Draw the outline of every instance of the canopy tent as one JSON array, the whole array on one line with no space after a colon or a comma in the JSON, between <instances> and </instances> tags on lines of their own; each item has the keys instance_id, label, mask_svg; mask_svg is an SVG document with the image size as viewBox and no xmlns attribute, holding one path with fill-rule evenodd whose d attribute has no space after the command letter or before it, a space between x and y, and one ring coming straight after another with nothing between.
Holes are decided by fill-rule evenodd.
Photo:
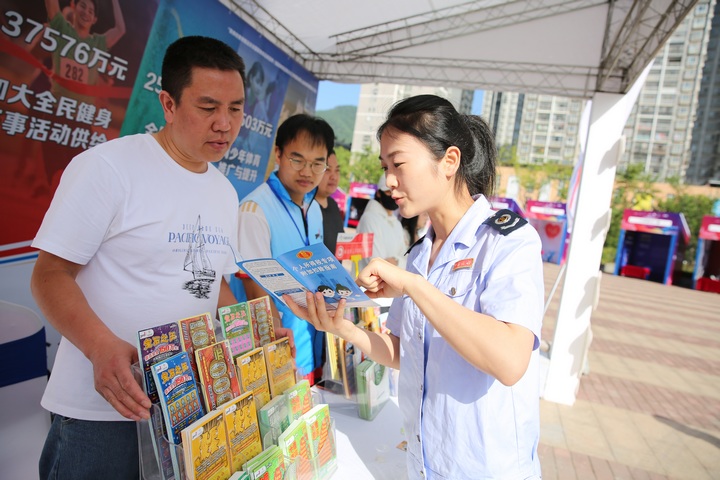
<instances>
[{"instance_id":1,"label":"canopy tent","mask_svg":"<svg viewBox=\"0 0 720 480\"><path fill-rule=\"evenodd\" d=\"M411 0L354 2L322 0L288 2L283 0L224 0L236 13L320 79L348 83L367 83L378 82L539 93L588 98L596 92L625 93L698 0L536 0L514 1Z\"/></svg>"},{"instance_id":2,"label":"canopy tent","mask_svg":"<svg viewBox=\"0 0 720 480\"><path fill-rule=\"evenodd\" d=\"M617 160L623 149L622 131L655 55L698 0L531 0L511 1L399 0L392 2L373 0L361 2L322 0L288 2L281 0L222 0L238 15L320 79L349 83L391 83L547 94L589 99L589 113L583 114L579 184L568 204L572 206L572 235L564 268L564 282L543 392L544 399L573 405L590 340L590 317L599 287L599 268L605 236L610 222L610 204Z\"/></svg>"}]
</instances>

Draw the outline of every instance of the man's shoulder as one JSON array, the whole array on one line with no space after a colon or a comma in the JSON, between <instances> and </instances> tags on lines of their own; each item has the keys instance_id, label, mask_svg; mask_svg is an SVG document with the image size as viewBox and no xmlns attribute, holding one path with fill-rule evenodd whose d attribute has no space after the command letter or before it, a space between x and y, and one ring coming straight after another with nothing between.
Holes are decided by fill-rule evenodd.
<instances>
[{"instance_id":1,"label":"man's shoulder","mask_svg":"<svg viewBox=\"0 0 720 480\"><path fill-rule=\"evenodd\" d=\"M257 205L263 201L264 199L268 198L268 193L271 193L270 189L266 182L263 182L254 189L243 198L240 203L241 207L247 203L253 203Z\"/></svg>"}]
</instances>

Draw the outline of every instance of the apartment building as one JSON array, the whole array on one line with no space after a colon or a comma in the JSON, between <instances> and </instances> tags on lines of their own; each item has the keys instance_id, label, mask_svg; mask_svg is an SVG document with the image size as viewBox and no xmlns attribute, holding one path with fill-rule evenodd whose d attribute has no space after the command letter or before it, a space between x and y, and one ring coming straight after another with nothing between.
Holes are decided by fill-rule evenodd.
<instances>
[{"instance_id":1,"label":"apartment building","mask_svg":"<svg viewBox=\"0 0 720 480\"><path fill-rule=\"evenodd\" d=\"M474 91L455 88L437 87L430 87L376 83L362 85L358 102L355 124L351 149L352 152L361 153L368 149L375 152L379 152L379 144L376 138L377 129L385 120L387 113L394 103L405 98L421 94L434 94L447 99L462 113L470 113L473 101Z\"/></svg>"}]
</instances>

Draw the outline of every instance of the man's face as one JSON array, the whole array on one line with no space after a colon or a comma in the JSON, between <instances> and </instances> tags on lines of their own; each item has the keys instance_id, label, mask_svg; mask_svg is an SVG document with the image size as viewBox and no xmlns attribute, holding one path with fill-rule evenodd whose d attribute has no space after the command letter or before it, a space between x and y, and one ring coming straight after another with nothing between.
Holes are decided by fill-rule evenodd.
<instances>
[{"instance_id":1,"label":"man's face","mask_svg":"<svg viewBox=\"0 0 720 480\"><path fill-rule=\"evenodd\" d=\"M167 125L170 129L166 136L171 144L168 152L179 164L192 171L199 172L206 172L208 162L215 162L222 158L238 135L243 119L243 108L245 100L244 85L239 71L224 71L197 67L192 70L191 83L182 91L180 101L176 101L165 92L161 96Z\"/></svg>"},{"instance_id":2,"label":"man's face","mask_svg":"<svg viewBox=\"0 0 720 480\"><path fill-rule=\"evenodd\" d=\"M313 165L326 164L327 149L324 144L313 145L312 140L306 132L302 131L281 149L276 146L275 152L279 167L277 174L281 182L288 191L292 199L296 204L301 205L304 196L318 186L323 177L324 171L317 172L313 171ZM295 170L293 163L302 165L302 170Z\"/></svg>"},{"instance_id":3,"label":"man's face","mask_svg":"<svg viewBox=\"0 0 720 480\"><path fill-rule=\"evenodd\" d=\"M336 155L334 154L329 154L327 162L328 166L318 187L318 195L325 197L332 195L337 190L340 173Z\"/></svg>"}]
</instances>

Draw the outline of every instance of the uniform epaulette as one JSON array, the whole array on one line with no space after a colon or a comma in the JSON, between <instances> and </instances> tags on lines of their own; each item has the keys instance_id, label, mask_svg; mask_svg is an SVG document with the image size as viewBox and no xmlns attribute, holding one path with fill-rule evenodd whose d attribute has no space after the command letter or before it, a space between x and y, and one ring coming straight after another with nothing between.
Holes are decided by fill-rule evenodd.
<instances>
[{"instance_id":1,"label":"uniform epaulette","mask_svg":"<svg viewBox=\"0 0 720 480\"><path fill-rule=\"evenodd\" d=\"M508 209L501 209L492 216L485 220L483 223L498 231L501 235L507 235L528 223L527 220L522 217L518 214Z\"/></svg>"},{"instance_id":2,"label":"uniform epaulette","mask_svg":"<svg viewBox=\"0 0 720 480\"><path fill-rule=\"evenodd\" d=\"M425 237L425 235L424 235L421 237L412 244L405 253L404 255L408 255L408 254L414 247L422 242Z\"/></svg>"}]
</instances>

